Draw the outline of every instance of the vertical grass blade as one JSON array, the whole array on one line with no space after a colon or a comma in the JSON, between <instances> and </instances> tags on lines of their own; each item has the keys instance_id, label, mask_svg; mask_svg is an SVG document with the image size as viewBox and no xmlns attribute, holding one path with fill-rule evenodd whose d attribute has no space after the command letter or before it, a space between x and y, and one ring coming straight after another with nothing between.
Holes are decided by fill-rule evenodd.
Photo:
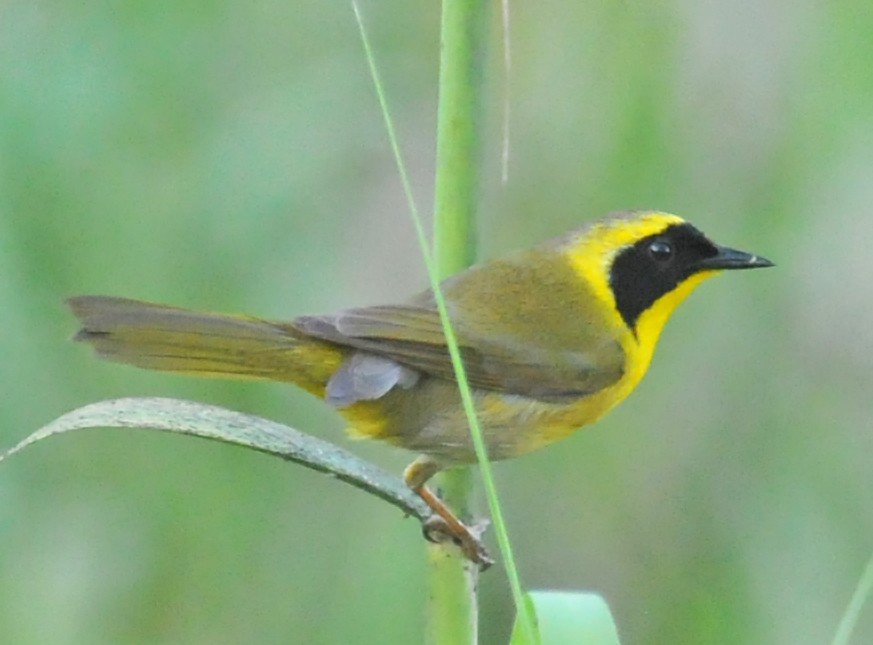
<instances>
[{"instance_id":1,"label":"vertical grass blade","mask_svg":"<svg viewBox=\"0 0 873 645\"><path fill-rule=\"evenodd\" d=\"M832 642L833 645L848 645L853 631L864 605L873 589L873 555L867 563L850 601L841 619Z\"/></svg>"},{"instance_id":2,"label":"vertical grass blade","mask_svg":"<svg viewBox=\"0 0 873 645\"><path fill-rule=\"evenodd\" d=\"M434 210L434 268L429 273L448 338L453 335L438 284L440 280L469 266L475 259L475 221L480 145L478 127L481 98L481 51L485 37L485 12L488 4L483 0L443 0L441 22L439 92ZM470 603L465 607L447 605L457 593L476 588L477 570L466 562L456 549L442 545L433 545L429 547L430 577L429 639L436 643L477 643L478 607L476 593L469 594ZM469 468L455 468L438 476L443 497L455 511L468 516L472 479ZM448 341L468 417L476 424L472 401L454 337Z\"/></svg>"},{"instance_id":3,"label":"vertical grass blade","mask_svg":"<svg viewBox=\"0 0 873 645\"><path fill-rule=\"evenodd\" d=\"M477 421L469 387L460 358L458 346L439 287L440 279L468 266L474 258L473 236L479 149L478 120L481 88L481 51L485 38L485 15L487 4L482 0L445 0L443 4L437 146L437 167L435 205L435 257L431 257L404 166L385 98L358 7L353 3L364 46L420 244L437 305L441 316L480 466L498 541L516 605L521 631L532 634L532 621L522 598L521 586L498 501L485 445ZM453 548L434 544L430 549L430 605L428 613L428 641L432 643L475 643L477 639L476 570ZM441 487L447 502L461 513L468 505L470 478L467 469L454 469L442 476Z\"/></svg>"}]
</instances>

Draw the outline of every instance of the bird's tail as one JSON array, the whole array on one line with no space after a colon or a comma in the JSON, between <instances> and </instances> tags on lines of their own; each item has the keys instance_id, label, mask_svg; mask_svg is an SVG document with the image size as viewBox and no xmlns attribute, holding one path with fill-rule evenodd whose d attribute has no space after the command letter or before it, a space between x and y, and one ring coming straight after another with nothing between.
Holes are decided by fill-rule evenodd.
<instances>
[{"instance_id":1,"label":"bird's tail","mask_svg":"<svg viewBox=\"0 0 873 645\"><path fill-rule=\"evenodd\" d=\"M307 337L290 325L247 317L191 311L174 307L115 297L86 295L71 298L66 302L82 326L73 339L91 344L100 357L149 369L218 377L266 379L293 383L322 397L324 385L343 360L343 351L335 345Z\"/></svg>"}]
</instances>

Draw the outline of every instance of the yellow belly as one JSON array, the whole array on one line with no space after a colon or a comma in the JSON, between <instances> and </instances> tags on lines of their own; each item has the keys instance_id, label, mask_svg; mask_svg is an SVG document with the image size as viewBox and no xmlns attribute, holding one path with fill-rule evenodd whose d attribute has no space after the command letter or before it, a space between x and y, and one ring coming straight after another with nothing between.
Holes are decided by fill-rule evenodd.
<instances>
[{"instance_id":1,"label":"yellow belly","mask_svg":"<svg viewBox=\"0 0 873 645\"><path fill-rule=\"evenodd\" d=\"M462 408L456 382L424 377L412 390L395 389L377 401L360 402L339 411L350 423L349 433L355 436L379 439L410 450L429 454L450 463L470 463L476 460L467 420ZM552 443L595 421L624 399L635 387L644 374L648 361L640 362L641 355L636 350L623 377L613 385L583 398L564 403L546 402L522 396L478 389L473 392L477 415L491 459L502 459L524 454Z\"/></svg>"}]
</instances>

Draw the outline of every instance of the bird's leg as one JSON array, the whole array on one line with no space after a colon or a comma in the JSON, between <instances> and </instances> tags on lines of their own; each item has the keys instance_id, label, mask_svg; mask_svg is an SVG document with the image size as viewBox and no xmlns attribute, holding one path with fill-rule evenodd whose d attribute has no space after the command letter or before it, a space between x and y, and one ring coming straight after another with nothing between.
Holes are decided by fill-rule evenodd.
<instances>
[{"instance_id":1,"label":"bird's leg","mask_svg":"<svg viewBox=\"0 0 873 645\"><path fill-rule=\"evenodd\" d=\"M480 532L462 523L443 501L426 486L425 482L438 472L442 466L431 458L423 455L411 463L404 471L404 481L428 506L436 514L425 522L423 527L427 538L433 540L432 535L437 532L447 535L457 544L468 559L479 565L481 570L487 569L493 562L479 536Z\"/></svg>"}]
</instances>

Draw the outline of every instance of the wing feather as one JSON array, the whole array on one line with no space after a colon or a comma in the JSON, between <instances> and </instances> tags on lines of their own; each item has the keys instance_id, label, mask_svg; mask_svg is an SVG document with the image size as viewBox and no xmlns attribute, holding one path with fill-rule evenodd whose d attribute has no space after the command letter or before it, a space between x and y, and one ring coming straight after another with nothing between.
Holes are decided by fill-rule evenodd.
<instances>
[{"instance_id":1,"label":"wing feather","mask_svg":"<svg viewBox=\"0 0 873 645\"><path fill-rule=\"evenodd\" d=\"M477 338L457 322L456 327L462 358L469 382L475 388L500 391L553 401L586 396L618 380L623 372L621 364L598 364L595 357L585 352L557 351L534 347L518 348L510 339L490 338ZM352 310L324 316L306 316L295 319L294 327L311 336L391 359L405 366L432 376L454 380L455 375L437 311L417 307L385 306Z\"/></svg>"},{"instance_id":2,"label":"wing feather","mask_svg":"<svg viewBox=\"0 0 873 645\"><path fill-rule=\"evenodd\" d=\"M625 356L614 320L609 318L613 304L602 302L578 276L565 256L555 249L544 247L468 269L442 283L450 316L457 336L466 373L472 387L557 401L586 396L618 381L624 373ZM390 359L419 372L443 379L455 379L439 314L431 292L425 292L405 303L351 309L325 316L302 316L291 324L305 334Z\"/></svg>"}]
</instances>

